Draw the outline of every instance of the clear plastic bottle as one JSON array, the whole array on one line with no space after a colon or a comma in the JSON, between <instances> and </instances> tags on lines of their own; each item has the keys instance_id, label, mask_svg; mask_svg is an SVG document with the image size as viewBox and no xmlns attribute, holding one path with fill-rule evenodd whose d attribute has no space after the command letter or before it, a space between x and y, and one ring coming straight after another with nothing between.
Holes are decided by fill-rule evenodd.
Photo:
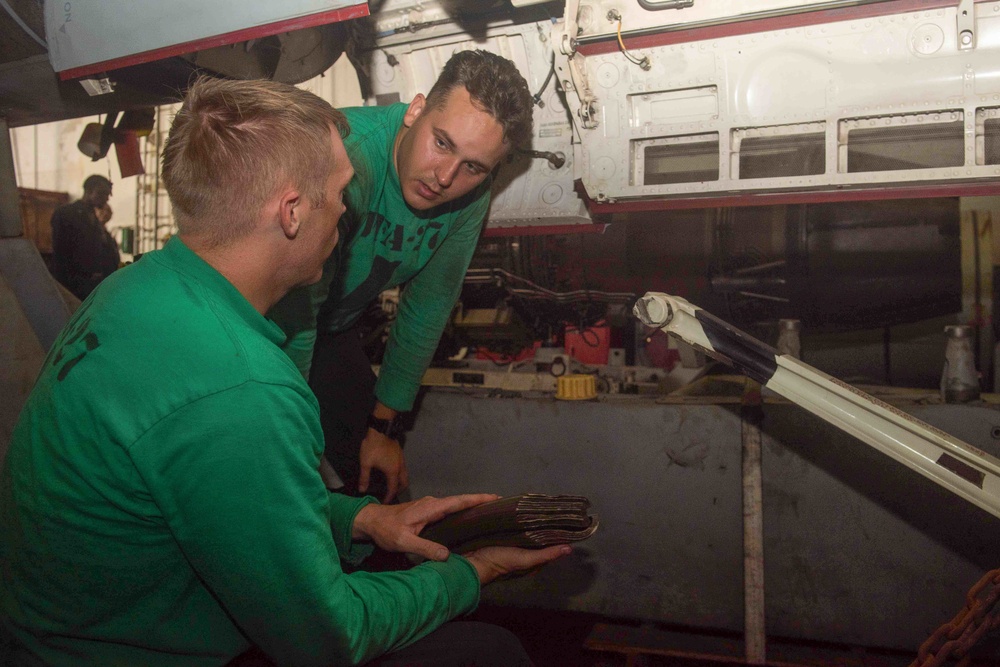
<instances>
[{"instance_id":1,"label":"clear plastic bottle","mask_svg":"<svg viewBox=\"0 0 1000 667\"><path fill-rule=\"evenodd\" d=\"M797 319L779 319L779 333L776 348L780 354L786 354L797 359L801 359L801 343L800 339L801 321Z\"/></svg>"},{"instance_id":2,"label":"clear plastic bottle","mask_svg":"<svg viewBox=\"0 0 1000 667\"><path fill-rule=\"evenodd\" d=\"M973 329L968 325L951 325L944 327L947 338L944 366L941 381L941 392L943 400L947 403L963 403L979 399L980 394L979 375L975 366Z\"/></svg>"}]
</instances>

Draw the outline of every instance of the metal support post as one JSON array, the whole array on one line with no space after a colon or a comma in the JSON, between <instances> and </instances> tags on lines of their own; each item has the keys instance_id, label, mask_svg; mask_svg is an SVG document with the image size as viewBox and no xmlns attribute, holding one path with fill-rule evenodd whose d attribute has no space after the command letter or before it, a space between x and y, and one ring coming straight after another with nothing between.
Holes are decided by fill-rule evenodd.
<instances>
[{"instance_id":1,"label":"metal support post","mask_svg":"<svg viewBox=\"0 0 1000 667\"><path fill-rule=\"evenodd\" d=\"M23 227L20 210L20 200L17 188L12 147L9 130L6 118L0 116L0 237L6 238L23 236Z\"/></svg>"},{"instance_id":2,"label":"metal support post","mask_svg":"<svg viewBox=\"0 0 1000 667\"><path fill-rule=\"evenodd\" d=\"M760 384L747 378L741 408L742 460L742 500L743 514L745 658L748 664L763 665L766 660L765 596L762 485L762 441L761 426L763 419L762 401Z\"/></svg>"}]
</instances>

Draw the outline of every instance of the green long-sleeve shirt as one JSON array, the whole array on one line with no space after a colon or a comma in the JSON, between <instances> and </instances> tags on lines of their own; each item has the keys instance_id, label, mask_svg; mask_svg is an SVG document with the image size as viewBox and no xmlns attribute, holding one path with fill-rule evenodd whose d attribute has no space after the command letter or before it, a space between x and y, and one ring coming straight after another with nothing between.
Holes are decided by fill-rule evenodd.
<instances>
[{"instance_id":1,"label":"green long-sleeve shirt","mask_svg":"<svg viewBox=\"0 0 1000 667\"><path fill-rule=\"evenodd\" d=\"M268 314L290 335L286 350L303 373L307 376L317 329L337 333L352 327L367 305L384 290L405 284L396 320L392 327L375 390L376 397L384 404L401 412L410 409L455 303L478 240L489 205L491 178L463 197L425 212L414 211L405 203L393 158L393 146L407 108L404 103L383 107L361 107L344 109L352 130L344 143L356 173L346 191L347 211L340 221L341 240L324 269L324 279L315 286L292 292Z\"/></svg>"},{"instance_id":2,"label":"green long-sleeve shirt","mask_svg":"<svg viewBox=\"0 0 1000 667\"><path fill-rule=\"evenodd\" d=\"M343 574L340 558L358 558L367 547L350 543L354 516L368 501L327 492L317 471L323 444L316 400L280 345L285 337L222 276L175 238L162 250L113 275L82 305L53 347L14 431L0 486L0 612L9 632L36 658L50 665L222 665L255 643L282 665L353 664L416 640L446 620L475 608L480 587L473 567L459 556L403 572Z\"/></svg>"}]
</instances>

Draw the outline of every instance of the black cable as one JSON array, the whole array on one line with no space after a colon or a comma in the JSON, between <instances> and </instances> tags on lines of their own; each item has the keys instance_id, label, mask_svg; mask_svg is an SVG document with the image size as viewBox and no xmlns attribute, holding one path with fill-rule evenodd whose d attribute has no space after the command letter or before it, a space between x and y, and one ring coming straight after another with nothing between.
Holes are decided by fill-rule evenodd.
<instances>
[{"instance_id":1,"label":"black cable","mask_svg":"<svg viewBox=\"0 0 1000 667\"><path fill-rule=\"evenodd\" d=\"M555 169L559 169L565 164L566 160L564 154L545 151L532 150L517 148L518 153L534 158L542 158L548 161L551 166Z\"/></svg>"},{"instance_id":2,"label":"black cable","mask_svg":"<svg viewBox=\"0 0 1000 667\"><path fill-rule=\"evenodd\" d=\"M532 97L535 104L540 108L544 108L545 105L541 98L542 95L546 89L555 73L554 57L547 76L539 91Z\"/></svg>"},{"instance_id":3,"label":"black cable","mask_svg":"<svg viewBox=\"0 0 1000 667\"><path fill-rule=\"evenodd\" d=\"M581 340L590 347L596 348L600 346L600 338L594 328L589 326L579 330ZM588 338L588 334L593 337L593 343Z\"/></svg>"}]
</instances>

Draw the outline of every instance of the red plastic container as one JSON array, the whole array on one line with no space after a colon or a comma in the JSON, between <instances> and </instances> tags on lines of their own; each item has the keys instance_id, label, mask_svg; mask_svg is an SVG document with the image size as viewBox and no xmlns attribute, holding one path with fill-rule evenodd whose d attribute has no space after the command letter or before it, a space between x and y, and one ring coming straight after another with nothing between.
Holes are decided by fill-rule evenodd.
<instances>
[{"instance_id":1,"label":"red plastic container","mask_svg":"<svg viewBox=\"0 0 1000 667\"><path fill-rule=\"evenodd\" d=\"M610 328L603 319L594 325L580 330L574 326L566 326L565 331L564 351L582 364L606 365L609 359L610 339Z\"/></svg>"}]
</instances>

